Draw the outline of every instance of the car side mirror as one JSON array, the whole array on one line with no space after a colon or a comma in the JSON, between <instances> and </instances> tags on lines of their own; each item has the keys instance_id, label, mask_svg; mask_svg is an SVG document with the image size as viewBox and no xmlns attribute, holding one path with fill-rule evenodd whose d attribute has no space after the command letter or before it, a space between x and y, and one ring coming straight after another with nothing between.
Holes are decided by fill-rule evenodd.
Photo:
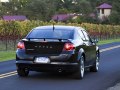
<instances>
[{"instance_id":1,"label":"car side mirror","mask_svg":"<svg viewBox=\"0 0 120 90\"><path fill-rule=\"evenodd\" d=\"M98 43L98 39L97 38L93 38L92 41L94 43Z\"/></svg>"}]
</instances>

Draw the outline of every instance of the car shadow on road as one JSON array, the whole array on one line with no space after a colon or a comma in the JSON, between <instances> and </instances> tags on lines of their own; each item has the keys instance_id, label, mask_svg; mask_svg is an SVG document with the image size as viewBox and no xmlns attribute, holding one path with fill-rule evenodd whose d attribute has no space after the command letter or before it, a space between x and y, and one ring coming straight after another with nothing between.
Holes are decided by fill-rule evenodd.
<instances>
[{"instance_id":1,"label":"car shadow on road","mask_svg":"<svg viewBox=\"0 0 120 90\"><path fill-rule=\"evenodd\" d=\"M80 79L75 79L73 75L73 73L53 73L49 72L51 73L41 72L36 72L32 71L30 72L28 77L20 77L20 79L30 79L37 80L35 79L40 80L78 80ZM89 72L89 71L90 70L86 70L85 73L84 79L88 77L85 76L90 76L88 75L93 73ZM82 78L82 80L83 80L83 79Z\"/></svg>"}]
</instances>

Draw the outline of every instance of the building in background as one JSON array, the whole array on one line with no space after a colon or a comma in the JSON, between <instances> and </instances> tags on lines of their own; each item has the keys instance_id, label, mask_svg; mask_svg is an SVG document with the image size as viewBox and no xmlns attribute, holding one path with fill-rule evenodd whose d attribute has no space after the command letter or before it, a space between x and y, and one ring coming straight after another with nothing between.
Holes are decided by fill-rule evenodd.
<instances>
[{"instance_id":1,"label":"building in background","mask_svg":"<svg viewBox=\"0 0 120 90\"><path fill-rule=\"evenodd\" d=\"M101 4L101 5L97 7L98 14L98 18L101 20L104 20L110 15L112 10L112 6L106 3L105 3Z\"/></svg>"},{"instance_id":2,"label":"building in background","mask_svg":"<svg viewBox=\"0 0 120 90\"><path fill-rule=\"evenodd\" d=\"M3 20L8 21L22 21L27 20L26 16L20 15L17 15L13 16L3 16Z\"/></svg>"}]
</instances>

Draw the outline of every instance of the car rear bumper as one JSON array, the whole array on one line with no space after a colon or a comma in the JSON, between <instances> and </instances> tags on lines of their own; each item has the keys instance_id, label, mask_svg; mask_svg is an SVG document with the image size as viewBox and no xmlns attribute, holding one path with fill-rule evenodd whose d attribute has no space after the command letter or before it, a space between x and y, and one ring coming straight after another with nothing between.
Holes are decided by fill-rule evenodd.
<instances>
[{"instance_id":1,"label":"car rear bumper","mask_svg":"<svg viewBox=\"0 0 120 90\"><path fill-rule=\"evenodd\" d=\"M20 68L27 68L31 71L35 71L46 72L52 72L50 71L57 72L73 72L78 70L78 65L79 67L78 63L74 63L64 62L52 62L48 64L41 64L35 63L32 61L27 61L20 60L16 61L16 66Z\"/></svg>"}]
</instances>

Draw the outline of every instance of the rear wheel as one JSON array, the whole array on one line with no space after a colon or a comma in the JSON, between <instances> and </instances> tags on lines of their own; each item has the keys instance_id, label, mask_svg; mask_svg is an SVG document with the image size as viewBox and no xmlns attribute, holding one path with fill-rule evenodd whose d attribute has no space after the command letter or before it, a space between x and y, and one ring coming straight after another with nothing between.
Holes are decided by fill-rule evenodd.
<instances>
[{"instance_id":1,"label":"rear wheel","mask_svg":"<svg viewBox=\"0 0 120 90\"><path fill-rule=\"evenodd\" d=\"M93 66L90 67L90 71L93 72L97 72L99 69L99 53L97 51L95 63L94 62Z\"/></svg>"},{"instance_id":2,"label":"rear wheel","mask_svg":"<svg viewBox=\"0 0 120 90\"><path fill-rule=\"evenodd\" d=\"M27 77L29 73L29 70L26 68L19 68L18 66L17 72L20 77Z\"/></svg>"},{"instance_id":3,"label":"rear wheel","mask_svg":"<svg viewBox=\"0 0 120 90\"><path fill-rule=\"evenodd\" d=\"M79 63L79 68L77 72L75 74L74 72L74 77L77 79L82 79L84 76L85 69L84 64L84 56L81 56Z\"/></svg>"}]
</instances>

